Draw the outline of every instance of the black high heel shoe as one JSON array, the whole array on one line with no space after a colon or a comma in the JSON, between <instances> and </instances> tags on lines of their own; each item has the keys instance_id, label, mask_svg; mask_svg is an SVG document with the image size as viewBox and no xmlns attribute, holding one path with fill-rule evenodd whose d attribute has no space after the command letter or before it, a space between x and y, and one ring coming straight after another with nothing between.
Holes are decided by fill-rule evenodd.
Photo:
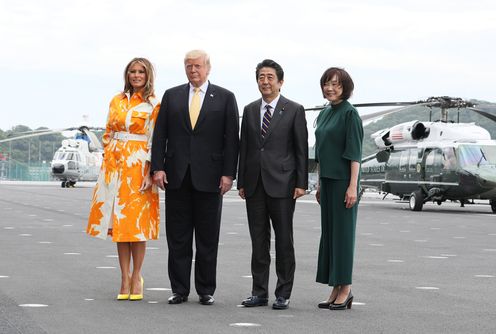
<instances>
[{"instance_id":1,"label":"black high heel shoe","mask_svg":"<svg viewBox=\"0 0 496 334\"><path fill-rule=\"evenodd\" d=\"M335 297L332 301L328 301L328 300L323 301L318 304L318 308L327 309L329 308L332 303L337 299Z\"/></svg>"},{"instance_id":2,"label":"black high heel shoe","mask_svg":"<svg viewBox=\"0 0 496 334\"><path fill-rule=\"evenodd\" d=\"M340 310L351 309L352 306L353 296L350 289L350 291L349 294L347 298L343 303L339 304L337 304L331 303L329 307L330 310Z\"/></svg>"}]
</instances>

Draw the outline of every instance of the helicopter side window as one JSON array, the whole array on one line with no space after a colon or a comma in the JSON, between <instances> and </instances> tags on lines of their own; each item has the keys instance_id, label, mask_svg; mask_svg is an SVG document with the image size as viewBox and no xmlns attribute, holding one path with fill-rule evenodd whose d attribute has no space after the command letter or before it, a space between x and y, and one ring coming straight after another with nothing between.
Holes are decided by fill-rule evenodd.
<instances>
[{"instance_id":1,"label":"helicopter side window","mask_svg":"<svg viewBox=\"0 0 496 334\"><path fill-rule=\"evenodd\" d=\"M400 157L401 152L396 151L392 151L390 155L390 157L387 163L388 166L394 169L399 167Z\"/></svg>"},{"instance_id":2,"label":"helicopter side window","mask_svg":"<svg viewBox=\"0 0 496 334\"><path fill-rule=\"evenodd\" d=\"M406 171L410 153L409 150L406 150L401 153L399 164L400 164L399 169L399 170L404 172Z\"/></svg>"},{"instance_id":3,"label":"helicopter side window","mask_svg":"<svg viewBox=\"0 0 496 334\"><path fill-rule=\"evenodd\" d=\"M417 149L412 149L410 150L409 161L409 171L416 171L417 159L418 161L419 154L419 150Z\"/></svg>"},{"instance_id":4,"label":"helicopter side window","mask_svg":"<svg viewBox=\"0 0 496 334\"><path fill-rule=\"evenodd\" d=\"M428 153L425 164L425 169L426 173L435 174L433 175L440 174L443 166L443 155L441 150L439 149L434 149Z\"/></svg>"},{"instance_id":5,"label":"helicopter side window","mask_svg":"<svg viewBox=\"0 0 496 334\"><path fill-rule=\"evenodd\" d=\"M456 169L457 165L456 158L454 150L454 148L450 147L445 147L447 148L443 148L443 159L442 161L443 165L443 169L446 170L451 171Z\"/></svg>"}]
</instances>

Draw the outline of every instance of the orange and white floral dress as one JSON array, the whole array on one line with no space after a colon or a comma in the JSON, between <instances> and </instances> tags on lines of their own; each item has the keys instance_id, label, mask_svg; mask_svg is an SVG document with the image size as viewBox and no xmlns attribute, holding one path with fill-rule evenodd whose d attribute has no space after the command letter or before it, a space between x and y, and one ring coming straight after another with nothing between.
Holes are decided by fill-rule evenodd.
<instances>
[{"instance_id":1,"label":"orange and white floral dress","mask_svg":"<svg viewBox=\"0 0 496 334\"><path fill-rule=\"evenodd\" d=\"M151 156L151 146L153 131L160 105L154 97L150 98L151 103L145 101L140 93L136 93L131 96L127 93L115 96L110 104L105 134L103 135L104 157L98 180L94 189L88 223L86 232L92 236L107 239L108 228L112 228L112 242L132 242L158 239L160 223L159 214L159 195L156 185L143 192L139 191L145 175L149 173L149 163Z\"/></svg>"}]
</instances>

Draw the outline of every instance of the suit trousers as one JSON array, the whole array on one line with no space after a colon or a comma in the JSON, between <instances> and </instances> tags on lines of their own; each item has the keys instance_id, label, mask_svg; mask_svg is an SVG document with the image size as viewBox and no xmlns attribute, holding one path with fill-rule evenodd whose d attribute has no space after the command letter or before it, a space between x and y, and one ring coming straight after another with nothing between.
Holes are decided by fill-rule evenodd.
<instances>
[{"instance_id":1,"label":"suit trousers","mask_svg":"<svg viewBox=\"0 0 496 334\"><path fill-rule=\"evenodd\" d=\"M193 252L192 245L194 236L196 249L195 260L195 287L198 295L213 295L216 288L216 271L220 224L222 204L222 196L216 192L202 192L195 189L192 183L189 167L180 188L172 190L166 189L166 233L169 253L168 258L168 270L172 292L187 296L190 292L190 280Z\"/></svg>"},{"instance_id":2,"label":"suit trousers","mask_svg":"<svg viewBox=\"0 0 496 334\"><path fill-rule=\"evenodd\" d=\"M276 297L282 297L289 299L292 291L295 269L295 258L293 234L293 218L295 206L295 201L292 197L286 198L275 198L271 197L266 193L260 176L255 192L252 196L246 198L246 204L249 228L252 244L252 249L251 268L253 280L252 295L267 298L271 257L270 252L271 228L270 223L271 220L275 235L276 261L276 273L278 278L275 291Z\"/></svg>"}]
</instances>

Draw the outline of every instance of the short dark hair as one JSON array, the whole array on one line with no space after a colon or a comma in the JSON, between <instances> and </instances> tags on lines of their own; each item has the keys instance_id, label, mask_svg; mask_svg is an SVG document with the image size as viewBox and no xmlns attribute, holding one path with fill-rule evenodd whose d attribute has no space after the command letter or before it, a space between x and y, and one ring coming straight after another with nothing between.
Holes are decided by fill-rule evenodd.
<instances>
[{"instance_id":1,"label":"short dark hair","mask_svg":"<svg viewBox=\"0 0 496 334\"><path fill-rule=\"evenodd\" d=\"M353 81L348 73L342 68L335 67L331 67L326 70L323 74L320 80L320 84L322 92L324 88L325 83L329 81L336 75L337 78L343 89L342 96L343 100L348 100L352 94L354 89L354 85Z\"/></svg>"},{"instance_id":2,"label":"short dark hair","mask_svg":"<svg viewBox=\"0 0 496 334\"><path fill-rule=\"evenodd\" d=\"M269 67L274 69L275 70L278 81L284 80L284 72L282 68L279 64L274 61L270 59L265 59L257 65L256 70L256 80L258 80L258 76L261 69L261 68L265 67Z\"/></svg>"}]
</instances>

